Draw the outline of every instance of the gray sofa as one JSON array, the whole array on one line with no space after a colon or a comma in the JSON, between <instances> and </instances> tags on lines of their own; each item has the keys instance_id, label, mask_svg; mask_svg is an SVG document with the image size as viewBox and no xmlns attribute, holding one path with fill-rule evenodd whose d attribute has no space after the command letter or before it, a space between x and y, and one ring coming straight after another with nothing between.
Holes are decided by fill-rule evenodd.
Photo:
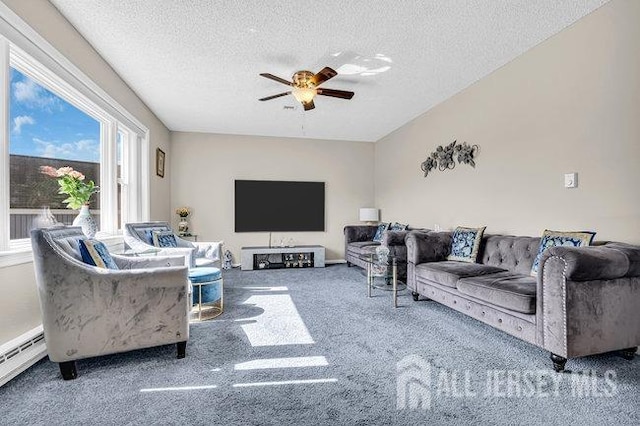
<instances>
[{"instance_id":1,"label":"gray sofa","mask_svg":"<svg viewBox=\"0 0 640 426\"><path fill-rule=\"evenodd\" d=\"M438 302L549 351L556 371L564 370L567 359L618 350L627 359L633 358L640 343L640 247L619 243L610 243L587 247L556 247L546 250L541 257L537 278L529 275L541 238L492 235L484 235L476 264L446 260L451 244L452 232L431 232L427 233L411 233L406 237L408 268L407 284L416 301L421 296Z\"/></svg>"},{"instance_id":2,"label":"gray sofa","mask_svg":"<svg viewBox=\"0 0 640 426\"><path fill-rule=\"evenodd\" d=\"M378 242L373 241L378 225L349 225L344 227L345 243L345 259L348 266L355 265L366 269L366 264L362 257L367 255L374 254L377 247L382 245L388 247L390 251L390 256L396 257L396 259L399 280L405 281L407 276L407 250L405 242L406 236L411 232L428 232L428 229L416 228L407 227L409 229L402 231L384 231L382 241Z\"/></svg>"}]
</instances>

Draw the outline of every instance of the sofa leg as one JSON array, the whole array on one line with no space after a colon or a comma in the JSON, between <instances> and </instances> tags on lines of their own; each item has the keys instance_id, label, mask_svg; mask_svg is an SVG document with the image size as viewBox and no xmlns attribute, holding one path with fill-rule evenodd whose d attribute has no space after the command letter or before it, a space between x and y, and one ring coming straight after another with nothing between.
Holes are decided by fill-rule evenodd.
<instances>
[{"instance_id":1,"label":"sofa leg","mask_svg":"<svg viewBox=\"0 0 640 426\"><path fill-rule=\"evenodd\" d=\"M347 261L346 264L347 262L347 267L351 267L352 265L352 263Z\"/></svg>"},{"instance_id":2,"label":"sofa leg","mask_svg":"<svg viewBox=\"0 0 640 426\"><path fill-rule=\"evenodd\" d=\"M60 372L64 380L73 380L77 378L77 369L75 361L68 361L59 363Z\"/></svg>"},{"instance_id":3,"label":"sofa leg","mask_svg":"<svg viewBox=\"0 0 640 426\"><path fill-rule=\"evenodd\" d=\"M411 294L413 298L414 301L418 301L419 299L419 295L420 297L419 293L415 292L412 292Z\"/></svg>"},{"instance_id":4,"label":"sofa leg","mask_svg":"<svg viewBox=\"0 0 640 426\"><path fill-rule=\"evenodd\" d=\"M553 367L556 372L562 372L565 368L565 364L566 366L567 359L561 356L551 353L550 355L550 359L551 359L553 363Z\"/></svg>"},{"instance_id":5,"label":"sofa leg","mask_svg":"<svg viewBox=\"0 0 640 426\"><path fill-rule=\"evenodd\" d=\"M638 347L634 347L630 348L627 348L620 351L621 356L625 359L628 360L633 360L637 351L638 351Z\"/></svg>"},{"instance_id":6,"label":"sofa leg","mask_svg":"<svg viewBox=\"0 0 640 426\"><path fill-rule=\"evenodd\" d=\"M177 358L180 359L185 358L186 354L186 341L182 342L177 342Z\"/></svg>"}]
</instances>

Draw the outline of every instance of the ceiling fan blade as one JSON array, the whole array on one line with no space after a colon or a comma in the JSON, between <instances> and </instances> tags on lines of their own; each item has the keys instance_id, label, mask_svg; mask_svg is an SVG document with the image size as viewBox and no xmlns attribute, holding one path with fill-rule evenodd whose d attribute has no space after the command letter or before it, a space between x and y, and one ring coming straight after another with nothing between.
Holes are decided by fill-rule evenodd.
<instances>
[{"instance_id":1,"label":"ceiling fan blade","mask_svg":"<svg viewBox=\"0 0 640 426\"><path fill-rule=\"evenodd\" d=\"M288 95L292 93L291 91L286 91L288 92L285 92L274 95L259 99L259 101L265 101Z\"/></svg>"},{"instance_id":2,"label":"ceiling fan blade","mask_svg":"<svg viewBox=\"0 0 640 426\"><path fill-rule=\"evenodd\" d=\"M317 88L317 94L327 96L340 98L345 99L350 99L354 96L354 92L340 90L319 88L318 90Z\"/></svg>"},{"instance_id":3,"label":"ceiling fan blade","mask_svg":"<svg viewBox=\"0 0 640 426\"><path fill-rule=\"evenodd\" d=\"M311 80L315 85L316 87L328 80L332 78L338 74L336 71L329 67L325 67L320 71L313 76Z\"/></svg>"},{"instance_id":4,"label":"ceiling fan blade","mask_svg":"<svg viewBox=\"0 0 640 426\"><path fill-rule=\"evenodd\" d=\"M279 77L273 75L269 73L261 73L260 76L276 81L283 84L291 86L292 84L292 82L286 80Z\"/></svg>"},{"instance_id":5,"label":"ceiling fan blade","mask_svg":"<svg viewBox=\"0 0 640 426\"><path fill-rule=\"evenodd\" d=\"M315 106L313 100L310 101L306 103L303 103L304 110L307 111L315 108Z\"/></svg>"}]
</instances>

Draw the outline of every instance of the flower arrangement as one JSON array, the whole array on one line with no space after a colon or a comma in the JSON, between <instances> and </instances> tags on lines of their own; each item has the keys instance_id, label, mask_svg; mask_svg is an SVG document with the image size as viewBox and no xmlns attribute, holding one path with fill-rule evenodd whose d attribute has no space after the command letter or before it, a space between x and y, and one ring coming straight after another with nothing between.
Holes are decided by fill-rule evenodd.
<instances>
[{"instance_id":1,"label":"flower arrangement","mask_svg":"<svg viewBox=\"0 0 640 426\"><path fill-rule=\"evenodd\" d=\"M185 218L190 215L191 212L190 211L188 207L181 207L176 210L176 214L178 214L181 218Z\"/></svg>"},{"instance_id":2,"label":"flower arrangement","mask_svg":"<svg viewBox=\"0 0 640 426\"><path fill-rule=\"evenodd\" d=\"M64 202L68 208L76 210L89 203L91 196L99 191L99 187L91 180L85 182L85 175L75 170L71 167L63 167L56 169L50 166L40 166L40 172L51 177L56 178L60 187L58 193L68 195Z\"/></svg>"}]
</instances>

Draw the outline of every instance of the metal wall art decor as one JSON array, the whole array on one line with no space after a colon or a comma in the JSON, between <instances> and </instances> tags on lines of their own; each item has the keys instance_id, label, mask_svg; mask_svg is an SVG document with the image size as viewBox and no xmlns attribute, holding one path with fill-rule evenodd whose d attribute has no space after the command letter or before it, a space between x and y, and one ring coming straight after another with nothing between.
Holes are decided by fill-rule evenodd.
<instances>
[{"instance_id":1,"label":"metal wall art decor","mask_svg":"<svg viewBox=\"0 0 640 426\"><path fill-rule=\"evenodd\" d=\"M475 162L474 160L477 155L479 149L478 145L470 145L465 142L459 145L455 139L453 142L445 146L438 146L435 151L430 154L425 161L421 163L421 168L424 173L425 178L432 170L436 169L442 171L455 168L456 163L456 159L459 164L468 164L475 168Z\"/></svg>"}]
</instances>

